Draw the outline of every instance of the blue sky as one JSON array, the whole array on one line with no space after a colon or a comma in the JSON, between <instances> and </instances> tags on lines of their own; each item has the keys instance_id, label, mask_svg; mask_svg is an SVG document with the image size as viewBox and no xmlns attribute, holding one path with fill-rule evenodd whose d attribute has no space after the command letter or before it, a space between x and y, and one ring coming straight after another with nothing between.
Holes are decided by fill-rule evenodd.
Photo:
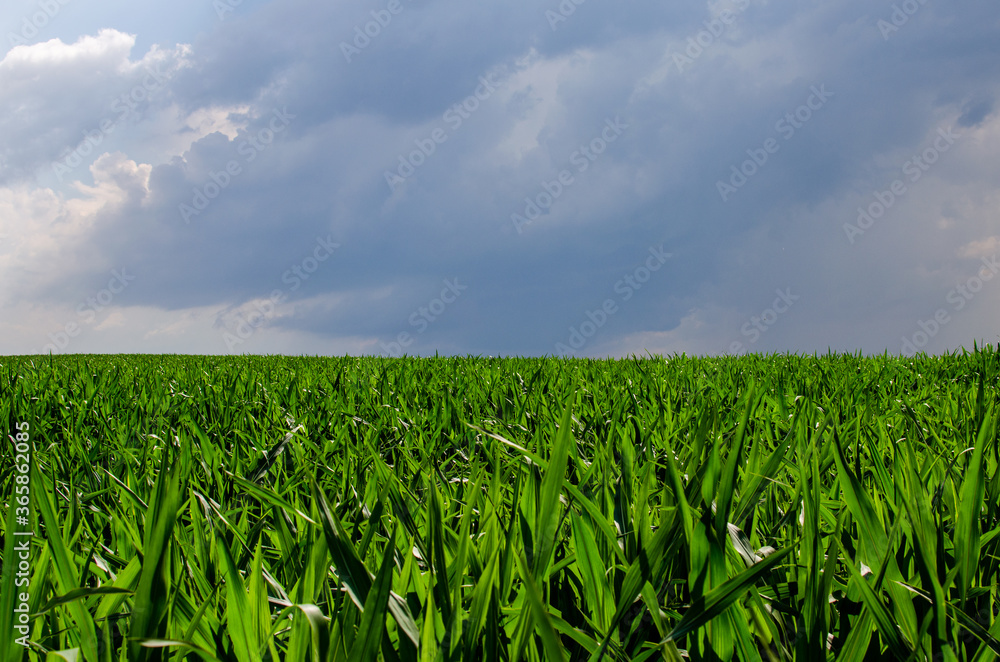
<instances>
[{"instance_id":1,"label":"blue sky","mask_svg":"<svg viewBox=\"0 0 1000 662\"><path fill-rule=\"evenodd\" d=\"M397 0L348 1L186 0L175 2L13 0L0 8L0 354L108 352L346 354L442 354L607 356L773 352L937 353L1000 339L1000 7L982 0L830 3L752 0L688 3L545 0L516 3Z\"/></svg>"}]
</instances>

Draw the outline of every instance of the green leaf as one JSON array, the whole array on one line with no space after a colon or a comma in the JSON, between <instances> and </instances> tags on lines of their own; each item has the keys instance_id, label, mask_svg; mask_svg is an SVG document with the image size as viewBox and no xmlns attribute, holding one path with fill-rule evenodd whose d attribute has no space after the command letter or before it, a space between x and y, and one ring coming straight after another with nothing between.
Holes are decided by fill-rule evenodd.
<instances>
[{"instance_id":1,"label":"green leaf","mask_svg":"<svg viewBox=\"0 0 1000 662\"><path fill-rule=\"evenodd\" d=\"M589 608L588 610L603 635L611 630L611 623L614 613L614 597L607 580L607 570L596 544L591 527L586 520L573 512L570 517L574 543L577 553L577 565Z\"/></svg>"},{"instance_id":2,"label":"green leaf","mask_svg":"<svg viewBox=\"0 0 1000 662\"><path fill-rule=\"evenodd\" d=\"M747 591L752 586L792 551L792 546L773 553L761 561L720 585L690 605L679 622L664 641L677 640L689 633L700 628L717 616L721 614L735 601L742 597Z\"/></svg>"},{"instance_id":3,"label":"green leaf","mask_svg":"<svg viewBox=\"0 0 1000 662\"><path fill-rule=\"evenodd\" d=\"M261 662L261 643L253 626L253 615L246 587L232 556L227 543L221 531L216 527L215 532L217 547L226 577L227 601L226 608L227 630L232 640L235 652L241 661Z\"/></svg>"},{"instance_id":4,"label":"green leaf","mask_svg":"<svg viewBox=\"0 0 1000 662\"><path fill-rule=\"evenodd\" d=\"M560 662L566 659L565 651L554 628L537 586L534 581L532 574L523 557L518 555L516 559L526 594L527 601L530 606L534 622L535 630L542 641L546 661Z\"/></svg>"},{"instance_id":5,"label":"green leaf","mask_svg":"<svg viewBox=\"0 0 1000 662\"><path fill-rule=\"evenodd\" d=\"M862 544L863 560L869 567L878 567L886 556L888 551L888 539L881 522L878 518L873 502L856 476L849 467L839 437L835 431L834 436L835 461L838 469L837 476L849 510L858 524Z\"/></svg>"},{"instance_id":6,"label":"green leaf","mask_svg":"<svg viewBox=\"0 0 1000 662\"><path fill-rule=\"evenodd\" d=\"M153 649L178 647L192 651L199 655L202 659L209 660L213 662L222 662L213 653L191 642L178 640L170 640L146 639L138 642L145 648L155 648Z\"/></svg>"},{"instance_id":7,"label":"green leaf","mask_svg":"<svg viewBox=\"0 0 1000 662\"><path fill-rule=\"evenodd\" d=\"M251 495L276 507L279 507L290 513L294 513L310 524L315 525L319 524L312 520L309 516L280 497L272 491L252 482L235 475L227 472L227 474L234 484L244 489Z\"/></svg>"},{"instance_id":8,"label":"green leaf","mask_svg":"<svg viewBox=\"0 0 1000 662\"><path fill-rule=\"evenodd\" d=\"M741 465L746 436L746 431L750 417L757 404L752 384L746 395L746 402L741 420L734 437L729 446L729 453L722 475L716 500L715 525L717 539L722 540L727 537L727 526L733 502L733 495L737 479L738 470Z\"/></svg>"},{"instance_id":9,"label":"green leaf","mask_svg":"<svg viewBox=\"0 0 1000 662\"><path fill-rule=\"evenodd\" d=\"M372 585L372 578L354 549L342 524L331 509L322 491L313 480L311 484L313 498L320 515L320 521L335 568L350 598L361 611ZM404 603L400 600L393 597L389 599L389 609L401 630L416 646L419 641L419 630Z\"/></svg>"},{"instance_id":10,"label":"green leaf","mask_svg":"<svg viewBox=\"0 0 1000 662\"><path fill-rule=\"evenodd\" d=\"M990 413L983 419L972 456L964 471L964 478L961 488L955 534L955 553L959 570L959 586L961 601L964 608L969 588L973 585L979 564L981 528L981 512L985 490L985 476L983 468L983 457L986 447L994 437L994 412L991 406Z\"/></svg>"},{"instance_id":11,"label":"green leaf","mask_svg":"<svg viewBox=\"0 0 1000 662\"><path fill-rule=\"evenodd\" d=\"M170 463L170 453L164 451L160 470L156 482L151 507L147 509L143 540L143 559L142 568L135 594L129 633L130 645L130 659L140 662L147 659L147 651L142 649L137 641L149 639L160 639L166 633L162 623L165 616L169 589L166 565L169 558L168 552L182 497L181 465L179 461Z\"/></svg>"},{"instance_id":12,"label":"green leaf","mask_svg":"<svg viewBox=\"0 0 1000 662\"><path fill-rule=\"evenodd\" d=\"M383 555L381 566L366 600L361 624L349 656L351 661L375 661L385 630L390 591L392 584L392 571L395 565L394 559L395 545L395 530L394 529L386 545Z\"/></svg>"},{"instance_id":13,"label":"green leaf","mask_svg":"<svg viewBox=\"0 0 1000 662\"><path fill-rule=\"evenodd\" d=\"M15 544L28 544L30 556L31 536L18 536L13 533L18 530L15 526L15 503L12 497L8 508L5 532L3 559L10 561L2 563L2 575L0 575L0 632L5 633L2 639L4 648L0 650L0 661L5 662L13 662L20 661L26 650L14 641L21 635L14 628L15 611L17 597L25 591L18 589L15 585Z\"/></svg>"},{"instance_id":14,"label":"green leaf","mask_svg":"<svg viewBox=\"0 0 1000 662\"><path fill-rule=\"evenodd\" d=\"M329 621L317 605L311 604L296 604L292 606L306 618L311 636L310 658L311 662L326 662L329 643L328 625ZM294 639L290 644L290 650L295 650L301 656L297 659L302 659L302 653L305 649L305 645ZM299 618L294 620L298 622Z\"/></svg>"},{"instance_id":15,"label":"green leaf","mask_svg":"<svg viewBox=\"0 0 1000 662\"><path fill-rule=\"evenodd\" d=\"M570 448L573 443L571 412L575 395L571 394L567 399L566 405L553 443L549 462L543 477L538 501L534 532L535 536L534 575L537 581L545 581L556 541L557 530L561 517L560 497L564 483Z\"/></svg>"},{"instance_id":16,"label":"green leaf","mask_svg":"<svg viewBox=\"0 0 1000 662\"><path fill-rule=\"evenodd\" d=\"M785 457L786 452L794 440L794 435L788 434L784 441L780 442L765 462L763 468L757 472L748 475L732 516L732 522L738 526L743 526L745 520L752 514L753 510L764 491L777 476ZM758 445L763 444L763 440L757 440ZM778 400L783 401L783 397Z\"/></svg>"},{"instance_id":17,"label":"green leaf","mask_svg":"<svg viewBox=\"0 0 1000 662\"><path fill-rule=\"evenodd\" d=\"M864 606L868 610L875 622L876 627L885 642L896 655L911 653L910 648L905 642L888 611L862 575L840 541L835 541L845 558L845 563L861 592L861 596Z\"/></svg>"},{"instance_id":18,"label":"green leaf","mask_svg":"<svg viewBox=\"0 0 1000 662\"><path fill-rule=\"evenodd\" d=\"M74 589L63 595L51 599L40 607L36 615L40 615L45 613L58 606L72 602L95 595L103 595L118 594L129 595L133 593L131 590L109 586L89 588L80 588Z\"/></svg>"},{"instance_id":19,"label":"green leaf","mask_svg":"<svg viewBox=\"0 0 1000 662\"><path fill-rule=\"evenodd\" d=\"M349 537L339 519L331 508L318 484L313 480L311 484L313 497L320 514L320 520L331 556L338 575L349 596L359 610L363 610L372 582L371 577L350 541Z\"/></svg>"},{"instance_id":20,"label":"green leaf","mask_svg":"<svg viewBox=\"0 0 1000 662\"><path fill-rule=\"evenodd\" d=\"M33 501L39 510L46 529L48 545L51 551L56 573L56 585L64 595L76 587L78 570L72 559L63 539L61 530L47 486L42 480L35 463L31 463L30 471ZM96 628L92 617L79 602L73 601L68 604L73 623L73 629L77 634L85 660L97 660L98 652Z\"/></svg>"}]
</instances>

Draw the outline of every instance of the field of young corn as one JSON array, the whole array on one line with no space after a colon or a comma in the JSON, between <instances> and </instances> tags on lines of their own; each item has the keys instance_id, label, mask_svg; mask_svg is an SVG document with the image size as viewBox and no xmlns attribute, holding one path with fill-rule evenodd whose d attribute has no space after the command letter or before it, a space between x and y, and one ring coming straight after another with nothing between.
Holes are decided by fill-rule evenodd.
<instances>
[{"instance_id":1,"label":"field of young corn","mask_svg":"<svg viewBox=\"0 0 1000 662\"><path fill-rule=\"evenodd\" d=\"M7 430L0 462L3 550L0 608L0 660L144 660L421 660L991 660L1000 653L1000 446L997 433L1000 353L989 347L942 357L754 356L718 358L658 357L617 361L495 358L331 358L133 356L0 358L0 413ZM20 527L13 514L27 479L31 521ZM30 468L17 458L18 439L30 444Z\"/></svg>"}]
</instances>

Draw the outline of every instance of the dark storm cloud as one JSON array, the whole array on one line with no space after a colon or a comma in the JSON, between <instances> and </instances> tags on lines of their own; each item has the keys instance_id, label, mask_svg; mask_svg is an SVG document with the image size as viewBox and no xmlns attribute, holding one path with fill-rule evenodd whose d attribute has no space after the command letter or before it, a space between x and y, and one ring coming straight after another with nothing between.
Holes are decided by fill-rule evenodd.
<instances>
[{"instance_id":1,"label":"dark storm cloud","mask_svg":"<svg viewBox=\"0 0 1000 662\"><path fill-rule=\"evenodd\" d=\"M914 12L894 17L892 3L738 2L668 9L657 3L535 2L513 6L399 0L399 4L285 2L230 16L193 42L191 63L171 85L172 98L189 113L205 107L248 106L246 125L234 139L215 132L152 170L144 199L106 207L86 247L107 262L140 264L148 285L131 293L135 302L168 309L218 305L221 319L279 289L289 306L267 326L330 337L363 336L386 341L423 326L409 352L446 347L481 353L546 353L609 297L621 305L584 350L597 351L628 335L669 332L695 311L719 311L732 327L707 329L716 352L786 286L802 293L802 303L753 348L810 349L835 337L846 348L893 342L898 323L936 299L947 277L961 272L954 256L961 246L998 230L941 201L905 235L888 219L856 246L846 241L843 228L874 192L886 188L940 127L974 130L990 120L998 90L996 14L981 3L936 4L911 0ZM947 186L988 186L951 152L899 200L895 213ZM672 259L626 301L616 286L661 245ZM434 300L449 277L469 288L430 323L411 320L414 311ZM288 272L303 263L321 238L342 246L294 289ZM968 232L932 240L930 227L966 214ZM254 146L271 127L277 112L292 117L262 148ZM881 304L891 312L880 324L867 321ZM937 253L940 266L920 271Z\"/></svg>"}]
</instances>

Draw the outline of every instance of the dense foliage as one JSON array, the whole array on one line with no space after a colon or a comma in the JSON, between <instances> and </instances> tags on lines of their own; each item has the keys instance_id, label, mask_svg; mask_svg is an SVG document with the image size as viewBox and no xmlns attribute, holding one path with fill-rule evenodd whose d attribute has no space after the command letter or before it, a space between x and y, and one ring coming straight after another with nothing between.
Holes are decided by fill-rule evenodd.
<instances>
[{"instance_id":1,"label":"dense foliage","mask_svg":"<svg viewBox=\"0 0 1000 662\"><path fill-rule=\"evenodd\" d=\"M616 361L504 358L330 358L133 356L12 357L0 359L0 414L11 437L0 456L0 499L13 505L16 425L30 424L31 466L30 654L13 642L14 568L13 507L5 509L0 637L2 661L34 659L43 651L78 649L83 660L574 660L737 659L741 660L992 659L999 652L1000 447L997 430L1000 353L989 347L940 357L756 356L714 358L662 357Z\"/></svg>"}]
</instances>

